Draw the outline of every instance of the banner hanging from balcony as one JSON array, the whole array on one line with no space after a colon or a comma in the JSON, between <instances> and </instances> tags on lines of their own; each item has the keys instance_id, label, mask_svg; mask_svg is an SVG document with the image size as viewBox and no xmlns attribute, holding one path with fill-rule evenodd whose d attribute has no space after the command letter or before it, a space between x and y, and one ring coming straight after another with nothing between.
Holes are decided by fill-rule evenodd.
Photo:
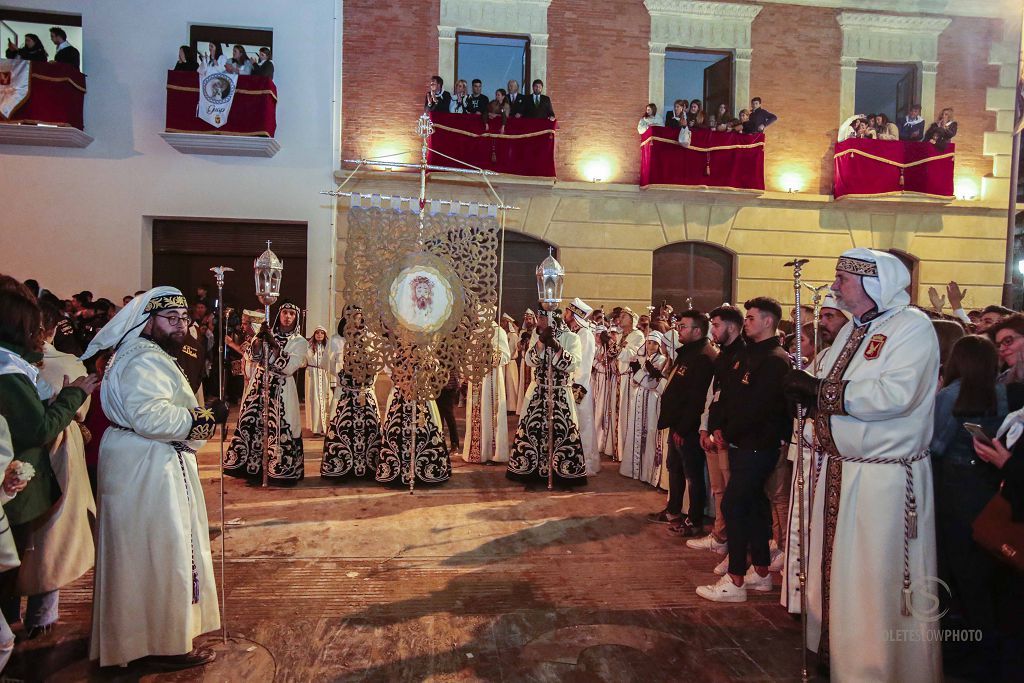
<instances>
[{"instance_id":1,"label":"banner hanging from balcony","mask_svg":"<svg viewBox=\"0 0 1024 683\"><path fill-rule=\"evenodd\" d=\"M911 195L950 200L954 198L954 163L955 145L951 144L942 150L927 142L904 142L851 138L836 144L834 158L834 196L838 199L842 197L869 197Z\"/></svg>"},{"instance_id":2,"label":"banner hanging from balcony","mask_svg":"<svg viewBox=\"0 0 1024 683\"><path fill-rule=\"evenodd\" d=\"M16 60L2 59L0 63L0 114L5 119L9 119L27 98L29 91L29 67L31 62L20 59Z\"/></svg>"},{"instance_id":3,"label":"banner hanging from balcony","mask_svg":"<svg viewBox=\"0 0 1024 683\"><path fill-rule=\"evenodd\" d=\"M678 143L679 130L660 126L652 126L641 135L641 187L687 187L758 191L764 191L764 133L746 134L697 129L692 129L689 146Z\"/></svg>"},{"instance_id":4,"label":"banner hanging from balcony","mask_svg":"<svg viewBox=\"0 0 1024 683\"><path fill-rule=\"evenodd\" d=\"M199 73L199 100L197 108L197 116L214 127L219 128L227 124L233 100L237 87L238 75L221 71L208 71Z\"/></svg>"}]
</instances>

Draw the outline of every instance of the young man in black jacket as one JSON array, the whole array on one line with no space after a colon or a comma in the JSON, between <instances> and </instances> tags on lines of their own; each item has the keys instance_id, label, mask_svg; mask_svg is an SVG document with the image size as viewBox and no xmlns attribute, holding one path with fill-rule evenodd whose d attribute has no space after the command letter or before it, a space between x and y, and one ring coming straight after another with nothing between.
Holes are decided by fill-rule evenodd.
<instances>
[{"instance_id":1,"label":"young man in black jacket","mask_svg":"<svg viewBox=\"0 0 1024 683\"><path fill-rule=\"evenodd\" d=\"M769 546L772 530L771 508L764 487L781 457L781 445L789 439L792 423L782 388L782 380L791 368L790 357L781 347L777 333L783 310L776 300L760 296L745 303L744 333L748 341L747 347L739 354L722 382L721 395L711 412L709 426L717 446L729 448L730 477L722 505L729 534L729 564L727 574L715 584L698 587L697 594L707 599L722 602L744 602L748 589L766 592L772 589ZM748 552L753 568L748 571Z\"/></svg>"},{"instance_id":2,"label":"young man in black jacket","mask_svg":"<svg viewBox=\"0 0 1024 683\"><path fill-rule=\"evenodd\" d=\"M650 521L671 523L670 530L683 536L703 535L704 510L707 496L704 480L705 455L700 442L699 430L708 390L713 374L713 366L717 353L708 340L709 322L707 316L697 310L686 310L681 313L676 324L678 338L682 345L677 351L675 359L662 382L662 395L658 429L669 429L667 464L669 475L669 498L665 510L649 516ZM690 489L688 515L682 516L682 501L688 484Z\"/></svg>"}]
</instances>

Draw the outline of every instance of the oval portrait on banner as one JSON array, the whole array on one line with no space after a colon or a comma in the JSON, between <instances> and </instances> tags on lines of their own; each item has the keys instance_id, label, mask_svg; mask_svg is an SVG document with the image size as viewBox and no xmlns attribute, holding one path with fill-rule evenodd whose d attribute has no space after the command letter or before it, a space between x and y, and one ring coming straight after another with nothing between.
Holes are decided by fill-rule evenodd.
<instances>
[{"instance_id":1,"label":"oval portrait on banner","mask_svg":"<svg viewBox=\"0 0 1024 683\"><path fill-rule=\"evenodd\" d=\"M231 98L233 85L232 81L224 73L216 72L204 78L201 85L205 99L215 104L222 104Z\"/></svg>"},{"instance_id":2,"label":"oval portrait on banner","mask_svg":"<svg viewBox=\"0 0 1024 683\"><path fill-rule=\"evenodd\" d=\"M441 329L451 316L455 297L451 283L438 269L422 264L417 264L402 269L391 283L389 298L390 308L397 321L404 327L416 333L432 333Z\"/></svg>"}]
</instances>

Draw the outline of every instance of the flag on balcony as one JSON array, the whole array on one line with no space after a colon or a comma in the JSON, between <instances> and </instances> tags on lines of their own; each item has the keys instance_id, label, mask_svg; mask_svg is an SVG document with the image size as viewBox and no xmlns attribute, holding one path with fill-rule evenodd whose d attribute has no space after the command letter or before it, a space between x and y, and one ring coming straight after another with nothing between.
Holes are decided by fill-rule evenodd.
<instances>
[{"instance_id":1,"label":"flag on balcony","mask_svg":"<svg viewBox=\"0 0 1024 683\"><path fill-rule=\"evenodd\" d=\"M0 59L0 114L5 119L9 119L27 98L29 90L29 75L31 62L19 59L15 60Z\"/></svg>"},{"instance_id":2,"label":"flag on balcony","mask_svg":"<svg viewBox=\"0 0 1024 683\"><path fill-rule=\"evenodd\" d=\"M218 129L227 123L234 95L236 90L238 75L221 71L208 71L200 74L199 98L196 116Z\"/></svg>"}]
</instances>

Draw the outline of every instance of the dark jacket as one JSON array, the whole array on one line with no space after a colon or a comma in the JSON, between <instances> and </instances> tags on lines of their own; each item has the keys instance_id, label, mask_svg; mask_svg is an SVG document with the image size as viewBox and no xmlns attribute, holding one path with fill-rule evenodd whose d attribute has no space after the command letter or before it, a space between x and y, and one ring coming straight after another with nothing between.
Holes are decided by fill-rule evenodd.
<instances>
[{"instance_id":1,"label":"dark jacket","mask_svg":"<svg viewBox=\"0 0 1024 683\"><path fill-rule=\"evenodd\" d=\"M932 124L929 128L925 136L925 141L935 141L935 145L938 150L944 150L957 133L958 127L957 121L953 121L946 127L942 127L937 122Z\"/></svg>"},{"instance_id":2,"label":"dark jacket","mask_svg":"<svg viewBox=\"0 0 1024 683\"><path fill-rule=\"evenodd\" d=\"M535 97L533 93L529 93L524 96L525 98L519 113L525 118L547 118L555 116L550 98L542 94L537 97L538 101L535 105L534 99Z\"/></svg>"},{"instance_id":3,"label":"dark jacket","mask_svg":"<svg viewBox=\"0 0 1024 683\"><path fill-rule=\"evenodd\" d=\"M713 430L720 429L727 443L740 449L759 450L778 449L782 443L788 441L792 427L792 421L782 389L782 380L791 368L790 356L782 349L777 337L773 336L766 340L749 344L736 355L732 365L721 381L721 394L708 426Z\"/></svg>"},{"instance_id":4,"label":"dark jacket","mask_svg":"<svg viewBox=\"0 0 1024 683\"><path fill-rule=\"evenodd\" d=\"M424 110L430 112L440 112L449 113L451 101L451 96L448 92L443 90L440 96L436 98L435 102L431 105L426 95L424 98Z\"/></svg>"},{"instance_id":5,"label":"dark jacket","mask_svg":"<svg viewBox=\"0 0 1024 683\"><path fill-rule=\"evenodd\" d=\"M21 374L0 374L0 411L9 425L14 454L17 460L31 464L36 472L24 490L3 507L10 522L14 527L31 521L46 513L60 497L62 493L50 463L49 448L54 439L70 424L79 408L86 399L86 393L79 389L70 387L62 389L51 403L41 401L35 387L27 377ZM38 353L25 351L10 345L2 344L6 348L17 353L30 363L37 363L43 357Z\"/></svg>"},{"instance_id":6,"label":"dark jacket","mask_svg":"<svg viewBox=\"0 0 1024 683\"><path fill-rule=\"evenodd\" d=\"M916 141L920 142L924 140L925 126L925 122L923 119L916 123L912 123L908 124L906 117L900 122L899 129L899 139L902 141Z\"/></svg>"},{"instance_id":7,"label":"dark jacket","mask_svg":"<svg viewBox=\"0 0 1024 683\"><path fill-rule=\"evenodd\" d=\"M25 47L11 49L7 49L5 54L8 59L22 59L28 61L47 61L47 53L42 47L37 45L37 47L32 49Z\"/></svg>"},{"instance_id":8,"label":"dark jacket","mask_svg":"<svg viewBox=\"0 0 1024 683\"><path fill-rule=\"evenodd\" d=\"M525 95L518 91L513 98L513 93L508 93L507 100L509 104L510 112L509 111L510 116L514 116L517 114L522 114L525 106Z\"/></svg>"},{"instance_id":9,"label":"dark jacket","mask_svg":"<svg viewBox=\"0 0 1024 683\"><path fill-rule=\"evenodd\" d=\"M758 129L762 126L766 128L776 121L778 117L762 107L752 111L750 114L749 119L744 125L743 132L750 134L762 132Z\"/></svg>"},{"instance_id":10,"label":"dark jacket","mask_svg":"<svg viewBox=\"0 0 1024 683\"><path fill-rule=\"evenodd\" d=\"M194 61L178 62L176 63L173 70L175 71L196 72L198 71L199 66L198 62Z\"/></svg>"},{"instance_id":11,"label":"dark jacket","mask_svg":"<svg viewBox=\"0 0 1024 683\"><path fill-rule=\"evenodd\" d=\"M53 62L67 64L73 66L75 69L80 70L80 54L76 47L68 45L68 46L60 50L55 53Z\"/></svg>"},{"instance_id":12,"label":"dark jacket","mask_svg":"<svg viewBox=\"0 0 1024 683\"><path fill-rule=\"evenodd\" d=\"M681 128L683 126L681 124L682 120L686 120L686 115L685 111L683 115L680 120L675 118L674 111L667 113L665 120L665 126L670 128L677 129Z\"/></svg>"},{"instance_id":13,"label":"dark jacket","mask_svg":"<svg viewBox=\"0 0 1024 683\"><path fill-rule=\"evenodd\" d=\"M478 95L470 95L468 100L467 113L478 113L486 115L489 102L490 101L487 96L482 93Z\"/></svg>"},{"instance_id":14,"label":"dark jacket","mask_svg":"<svg viewBox=\"0 0 1024 683\"><path fill-rule=\"evenodd\" d=\"M274 76L274 65L272 60L267 59L265 62L254 64L251 70L251 75L256 76L265 77L272 80Z\"/></svg>"},{"instance_id":15,"label":"dark jacket","mask_svg":"<svg viewBox=\"0 0 1024 683\"><path fill-rule=\"evenodd\" d=\"M669 428L680 434L693 434L698 431L706 400L708 388L714 375L714 362L719 354L706 338L702 340L685 344L678 349L676 357L669 373L670 380L662 396L658 425L658 429Z\"/></svg>"}]
</instances>

